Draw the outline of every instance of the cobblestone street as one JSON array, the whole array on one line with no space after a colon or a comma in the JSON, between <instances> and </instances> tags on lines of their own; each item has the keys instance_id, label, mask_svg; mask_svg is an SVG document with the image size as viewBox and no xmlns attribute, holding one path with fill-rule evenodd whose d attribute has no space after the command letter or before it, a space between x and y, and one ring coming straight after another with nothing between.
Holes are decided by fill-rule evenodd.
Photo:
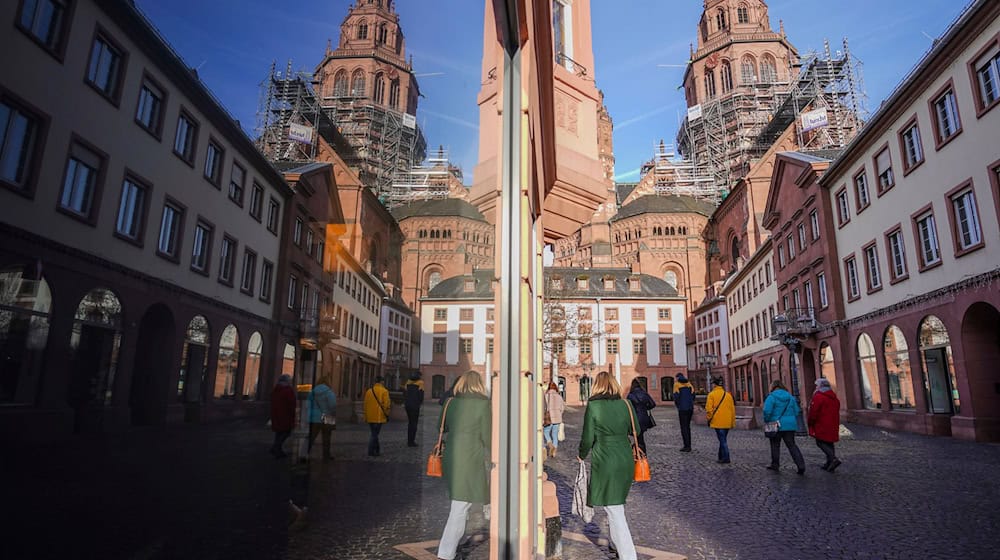
<instances>
[{"instance_id":1,"label":"cobblestone street","mask_svg":"<svg viewBox=\"0 0 1000 560\"><path fill-rule=\"evenodd\" d=\"M637 546L683 554L691 559L934 558L996 558L993 538L1000 520L995 504L1000 498L995 476L1000 462L1000 446L882 431L864 426L848 425L855 434L838 444L838 456L845 462L834 475L818 469L823 457L810 438L797 438L807 462L807 474L798 477L786 450L782 449L782 472L768 471L769 445L760 431L732 431L730 436L733 464L721 465L715 463L717 440L709 428L694 425L694 453L679 453L680 435L673 408L654 410L659 426L646 434L654 481L634 486L626 508ZM405 447L405 422L392 422L382 431L382 457L366 458L367 429L362 425L342 425L334 435L336 461L325 464L313 462L310 480L310 512L307 527L290 535L288 557L339 559L411 558L393 546L438 540L448 509L443 481L423 476L424 463L433 441L438 406L428 404L421 419L421 447ZM570 514L570 484L576 472L575 450L582 419L582 408L567 413L567 437L557 459L545 465L558 490L564 531L607 538L606 518L601 510L589 526ZM603 546L564 539L565 559L613 558ZM470 542L464 549L470 558L486 558L486 544ZM475 514L468 525L470 535L485 526L481 515Z\"/></svg>"}]
</instances>

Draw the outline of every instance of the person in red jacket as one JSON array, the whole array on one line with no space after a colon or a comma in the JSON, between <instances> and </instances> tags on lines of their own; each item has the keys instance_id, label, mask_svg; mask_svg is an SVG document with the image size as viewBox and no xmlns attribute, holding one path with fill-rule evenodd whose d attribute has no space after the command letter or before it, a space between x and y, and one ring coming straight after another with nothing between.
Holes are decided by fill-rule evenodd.
<instances>
[{"instance_id":1,"label":"person in red jacket","mask_svg":"<svg viewBox=\"0 0 1000 560\"><path fill-rule=\"evenodd\" d=\"M826 463L820 468L831 473L843 462L836 457L834 444L839 440L839 415L840 403L828 380L820 377L816 382L816 389L811 402L807 420L809 435L815 438L817 445L826 457Z\"/></svg>"},{"instance_id":2,"label":"person in red jacket","mask_svg":"<svg viewBox=\"0 0 1000 560\"><path fill-rule=\"evenodd\" d=\"M280 459L288 456L283 449L283 445L290 435L294 427L296 408L296 394L291 382L291 375L282 374L272 392L271 399L271 422L274 433L274 442L269 452L276 458Z\"/></svg>"}]
</instances>

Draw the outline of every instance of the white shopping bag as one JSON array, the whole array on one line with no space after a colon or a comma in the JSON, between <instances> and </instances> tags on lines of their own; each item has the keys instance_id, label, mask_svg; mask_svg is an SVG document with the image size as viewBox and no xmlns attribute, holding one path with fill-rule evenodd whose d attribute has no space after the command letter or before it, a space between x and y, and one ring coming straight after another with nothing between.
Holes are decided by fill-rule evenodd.
<instances>
[{"instance_id":1,"label":"white shopping bag","mask_svg":"<svg viewBox=\"0 0 1000 560\"><path fill-rule=\"evenodd\" d=\"M572 514L580 516L586 523L590 523L594 516L594 509L587 505L587 494L589 482L589 473L587 465L584 461L580 461L580 469L575 482L573 491Z\"/></svg>"}]
</instances>

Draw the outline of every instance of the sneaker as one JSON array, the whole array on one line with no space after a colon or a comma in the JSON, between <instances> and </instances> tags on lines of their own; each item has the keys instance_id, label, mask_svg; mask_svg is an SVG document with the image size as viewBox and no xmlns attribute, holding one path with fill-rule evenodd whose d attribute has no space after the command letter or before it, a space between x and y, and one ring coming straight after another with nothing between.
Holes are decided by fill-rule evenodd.
<instances>
[{"instance_id":1,"label":"sneaker","mask_svg":"<svg viewBox=\"0 0 1000 560\"><path fill-rule=\"evenodd\" d=\"M818 467L822 470L826 471L829 469L830 463L825 463L823 464Z\"/></svg>"},{"instance_id":2,"label":"sneaker","mask_svg":"<svg viewBox=\"0 0 1000 560\"><path fill-rule=\"evenodd\" d=\"M684 447L679 450L681 452L691 452L692 450L692 449L688 447Z\"/></svg>"},{"instance_id":3,"label":"sneaker","mask_svg":"<svg viewBox=\"0 0 1000 560\"><path fill-rule=\"evenodd\" d=\"M718 460L717 463L722 464L729 464L730 462L730 460Z\"/></svg>"},{"instance_id":4,"label":"sneaker","mask_svg":"<svg viewBox=\"0 0 1000 560\"><path fill-rule=\"evenodd\" d=\"M772 465L774 464L766 466L766 469L774 471L779 471L779 466L777 465Z\"/></svg>"},{"instance_id":5,"label":"sneaker","mask_svg":"<svg viewBox=\"0 0 1000 560\"><path fill-rule=\"evenodd\" d=\"M825 469L829 472L834 472L842 463L839 459L835 459L831 464L828 469Z\"/></svg>"},{"instance_id":6,"label":"sneaker","mask_svg":"<svg viewBox=\"0 0 1000 560\"><path fill-rule=\"evenodd\" d=\"M805 467L802 467L797 470L797 474L800 475L804 475L806 471Z\"/></svg>"}]
</instances>

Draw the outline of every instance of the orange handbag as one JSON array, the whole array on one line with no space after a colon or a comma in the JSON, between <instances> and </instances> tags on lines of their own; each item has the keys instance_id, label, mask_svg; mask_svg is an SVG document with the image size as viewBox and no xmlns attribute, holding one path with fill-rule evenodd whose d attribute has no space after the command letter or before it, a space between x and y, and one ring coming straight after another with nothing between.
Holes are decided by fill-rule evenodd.
<instances>
[{"instance_id":1,"label":"orange handbag","mask_svg":"<svg viewBox=\"0 0 1000 560\"><path fill-rule=\"evenodd\" d=\"M629 413L633 432L636 438L632 443L633 456L634 460L634 482L646 482L651 480L650 469L647 456L637 444L638 434L636 427L632 406L626 401L626 405Z\"/></svg>"},{"instance_id":2,"label":"orange handbag","mask_svg":"<svg viewBox=\"0 0 1000 560\"><path fill-rule=\"evenodd\" d=\"M442 459L444 447L443 441L443 432L447 409L452 399L449 399L445 404L442 414L441 424L439 431L439 437L436 444L428 458L426 470L427 475L433 477L442 477L443 473L442 464Z\"/></svg>"}]
</instances>

